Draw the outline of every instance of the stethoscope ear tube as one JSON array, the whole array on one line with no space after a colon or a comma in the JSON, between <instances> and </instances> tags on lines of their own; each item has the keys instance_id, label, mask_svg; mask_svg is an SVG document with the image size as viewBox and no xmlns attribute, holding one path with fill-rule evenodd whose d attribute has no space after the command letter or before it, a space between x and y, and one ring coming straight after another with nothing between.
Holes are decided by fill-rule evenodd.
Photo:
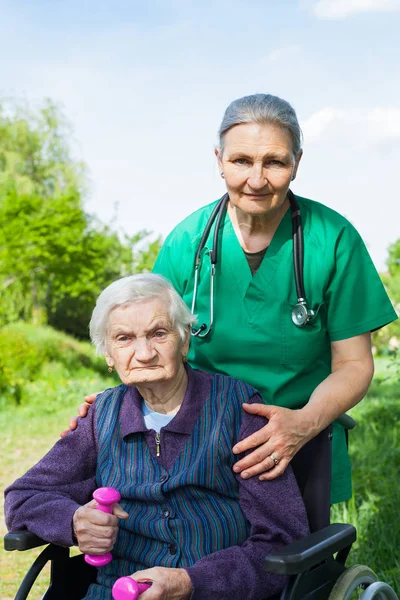
<instances>
[{"instance_id":1,"label":"stethoscope ear tube","mask_svg":"<svg viewBox=\"0 0 400 600\"><path fill-rule=\"evenodd\" d=\"M303 277L303 251L304 253L300 208L294 195L289 189L288 193L288 197L291 205L292 221L293 258L294 270L297 297L299 303L305 302L305 295Z\"/></svg>"},{"instance_id":2,"label":"stethoscope ear tube","mask_svg":"<svg viewBox=\"0 0 400 600\"><path fill-rule=\"evenodd\" d=\"M214 231L213 242L213 246L210 257L212 265L214 266L217 264L218 252L218 236L221 229L221 224L225 214L227 208L227 204L229 200L228 194L225 194L221 199L219 203L220 207L218 214Z\"/></svg>"},{"instance_id":3,"label":"stethoscope ear tube","mask_svg":"<svg viewBox=\"0 0 400 600\"><path fill-rule=\"evenodd\" d=\"M206 337L213 327L214 319L214 289L215 267L218 257L218 236L221 229L221 224L224 217L229 197L226 193L219 201L213 210L199 244L195 258L195 264L194 287L191 311L194 314L198 288L198 280L201 261L201 252L205 245L214 221L216 220L213 237L213 246L209 253L211 265L210 278L210 303L209 312L210 320L208 328L205 322L198 328L192 327L191 332L192 336L201 338Z\"/></svg>"},{"instance_id":4,"label":"stethoscope ear tube","mask_svg":"<svg viewBox=\"0 0 400 600\"><path fill-rule=\"evenodd\" d=\"M201 338L206 337L211 330L213 326L214 318L214 286L215 268L215 264L211 263L210 286L210 307L209 311L210 317L210 322L208 328L205 322L197 329L192 326L191 333L192 336ZM192 313L194 314L195 299L197 295L198 275L198 267L194 275L196 279L192 305Z\"/></svg>"},{"instance_id":5,"label":"stethoscope ear tube","mask_svg":"<svg viewBox=\"0 0 400 600\"><path fill-rule=\"evenodd\" d=\"M200 258L201 252L205 246L208 237L212 226L219 212L219 216L217 225L219 225L221 220L221 213L225 212L223 211L222 207L226 208L227 201L229 200L228 194L224 194L218 202L214 208L208 220L197 249L195 257L195 267L200 265L201 260ZM215 247L213 247L213 252L215 251ZM214 235L214 242L215 240L215 233Z\"/></svg>"},{"instance_id":6,"label":"stethoscope ear tube","mask_svg":"<svg viewBox=\"0 0 400 600\"><path fill-rule=\"evenodd\" d=\"M304 247L303 234L300 209L296 198L292 191L288 189L288 196L291 207L292 219L293 258L295 282L296 286L297 302L292 311L292 322L298 327L303 327L316 315L313 310L308 308L305 293L303 274L304 272Z\"/></svg>"}]
</instances>

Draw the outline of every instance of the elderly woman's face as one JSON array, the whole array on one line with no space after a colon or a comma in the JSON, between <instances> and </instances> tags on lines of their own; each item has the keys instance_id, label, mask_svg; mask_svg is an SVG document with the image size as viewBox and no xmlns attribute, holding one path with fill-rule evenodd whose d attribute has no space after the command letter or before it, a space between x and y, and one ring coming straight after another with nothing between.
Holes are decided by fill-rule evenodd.
<instances>
[{"instance_id":1,"label":"elderly woman's face","mask_svg":"<svg viewBox=\"0 0 400 600\"><path fill-rule=\"evenodd\" d=\"M292 141L289 132L278 126L263 124L248 123L235 126L226 133L224 140L224 149L222 157L218 152L219 169L223 172L231 204L250 215L259 216L272 212L282 206L286 198L291 179L295 177L301 156L296 158L293 153Z\"/></svg>"},{"instance_id":2,"label":"elderly woman's face","mask_svg":"<svg viewBox=\"0 0 400 600\"><path fill-rule=\"evenodd\" d=\"M166 302L159 298L152 298L114 309L109 315L107 334L108 351L106 355L107 364L114 366L122 382L128 385L134 385L146 383L156 383L173 380L177 375L179 370L183 368L182 357L187 355L189 341L183 342L177 329L171 325Z\"/></svg>"}]
</instances>

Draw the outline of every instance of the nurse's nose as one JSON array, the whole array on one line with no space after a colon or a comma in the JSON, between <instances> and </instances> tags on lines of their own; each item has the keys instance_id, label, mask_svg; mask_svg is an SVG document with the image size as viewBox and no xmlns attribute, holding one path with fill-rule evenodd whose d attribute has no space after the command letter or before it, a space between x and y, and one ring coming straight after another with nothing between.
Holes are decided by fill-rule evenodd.
<instances>
[{"instance_id":1,"label":"nurse's nose","mask_svg":"<svg viewBox=\"0 0 400 600\"><path fill-rule=\"evenodd\" d=\"M135 352L134 354L137 361L144 362L150 362L156 356L156 352L151 340L150 340L145 337L137 337L135 344Z\"/></svg>"},{"instance_id":2,"label":"nurse's nose","mask_svg":"<svg viewBox=\"0 0 400 600\"><path fill-rule=\"evenodd\" d=\"M267 182L264 171L262 165L254 164L251 168L247 182L251 189L257 191L262 189L266 187Z\"/></svg>"}]
</instances>

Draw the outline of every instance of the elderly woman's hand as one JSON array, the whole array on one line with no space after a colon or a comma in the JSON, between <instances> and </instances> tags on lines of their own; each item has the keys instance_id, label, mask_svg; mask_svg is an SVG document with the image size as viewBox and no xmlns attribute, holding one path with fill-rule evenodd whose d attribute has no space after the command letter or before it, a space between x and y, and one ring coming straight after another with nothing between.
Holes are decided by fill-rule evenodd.
<instances>
[{"instance_id":1,"label":"elderly woman's hand","mask_svg":"<svg viewBox=\"0 0 400 600\"><path fill-rule=\"evenodd\" d=\"M281 475L297 452L316 434L312 425L301 410L292 410L275 406L256 403L250 405L245 403L243 407L246 412L268 418L269 422L257 432L246 438L234 446L233 451L236 454L242 453L255 447L254 451L236 463L233 468L235 472L241 473L241 477L248 478L260 474L260 479L271 480Z\"/></svg>"},{"instance_id":2,"label":"elderly woman's hand","mask_svg":"<svg viewBox=\"0 0 400 600\"><path fill-rule=\"evenodd\" d=\"M97 501L93 500L74 511L73 520L73 525L74 533L77 539L79 548L82 552L95 555L103 554L111 551L115 543L118 531L118 519L125 519L129 516L118 503L113 505L113 514L108 514L96 509Z\"/></svg>"},{"instance_id":3,"label":"elderly woman's hand","mask_svg":"<svg viewBox=\"0 0 400 600\"><path fill-rule=\"evenodd\" d=\"M152 582L152 586L140 595L140 600L186 600L190 598L192 591L192 585L190 577L185 569L179 568L154 567L144 570L138 571L130 576L138 582Z\"/></svg>"},{"instance_id":4,"label":"elderly woman's hand","mask_svg":"<svg viewBox=\"0 0 400 600\"><path fill-rule=\"evenodd\" d=\"M69 432L75 430L77 426L78 416L83 417L86 417L88 410L95 400L98 393L95 393L84 397L84 402L78 406L78 415L71 418L69 424L69 428L60 433L61 438L65 437Z\"/></svg>"}]
</instances>

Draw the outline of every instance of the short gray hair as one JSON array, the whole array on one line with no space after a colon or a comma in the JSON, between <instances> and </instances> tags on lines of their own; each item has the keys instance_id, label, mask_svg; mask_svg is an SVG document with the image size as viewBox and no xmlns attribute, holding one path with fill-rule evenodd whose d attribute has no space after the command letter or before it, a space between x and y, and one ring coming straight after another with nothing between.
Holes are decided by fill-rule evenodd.
<instances>
[{"instance_id":1,"label":"short gray hair","mask_svg":"<svg viewBox=\"0 0 400 600\"><path fill-rule=\"evenodd\" d=\"M219 147L223 155L224 137L228 130L237 125L245 123L273 124L283 128L290 134L293 145L293 153L297 159L302 149L303 136L298 121L296 113L292 106L286 101L276 96L259 93L234 100L227 108L218 132L219 136Z\"/></svg>"},{"instance_id":2,"label":"short gray hair","mask_svg":"<svg viewBox=\"0 0 400 600\"><path fill-rule=\"evenodd\" d=\"M150 273L143 273L124 277L114 282L102 291L97 300L96 305L93 311L89 327L91 341L101 355L107 350L107 329L110 312L115 308L152 298L161 298L166 300L172 325L177 327L183 342L186 338L188 326L192 325L196 319L169 281L162 276Z\"/></svg>"}]
</instances>

